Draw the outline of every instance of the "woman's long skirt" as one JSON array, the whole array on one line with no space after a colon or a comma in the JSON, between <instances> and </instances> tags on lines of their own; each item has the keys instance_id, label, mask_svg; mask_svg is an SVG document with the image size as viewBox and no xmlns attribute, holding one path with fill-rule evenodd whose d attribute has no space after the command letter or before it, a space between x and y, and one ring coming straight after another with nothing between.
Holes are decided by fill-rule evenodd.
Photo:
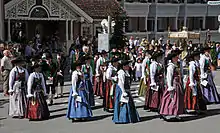
<instances>
[{"instance_id":1,"label":"woman's long skirt","mask_svg":"<svg viewBox=\"0 0 220 133\"><path fill-rule=\"evenodd\" d=\"M189 86L190 82L189 77L187 82L186 85L186 86L184 98L184 105L185 109L190 110L207 110L207 108L204 100L204 96L202 94L201 89L199 84L198 86L199 82L200 81L198 81L196 86L194 86L195 88L196 94L194 97L193 93L194 93L191 87Z\"/></svg>"},{"instance_id":2,"label":"woman's long skirt","mask_svg":"<svg viewBox=\"0 0 220 133\"><path fill-rule=\"evenodd\" d=\"M157 91L150 89L146 92L149 93L145 95L147 96L145 103L144 109L146 110L148 109L156 111L159 109L161 103L164 90L164 83L162 78L161 80L158 84L159 86L158 91Z\"/></svg>"},{"instance_id":3,"label":"woman's long skirt","mask_svg":"<svg viewBox=\"0 0 220 133\"><path fill-rule=\"evenodd\" d=\"M116 86L115 94L116 98L115 100L114 111L113 122L118 124L127 123L135 123L140 121L139 115L137 111L132 97L130 93L128 93L129 100L128 103L122 103L120 102L120 98L122 94L121 88L117 85Z\"/></svg>"},{"instance_id":4,"label":"woman's long skirt","mask_svg":"<svg viewBox=\"0 0 220 133\"><path fill-rule=\"evenodd\" d=\"M176 116L184 113L184 95L183 90L181 84L181 83L174 79L173 84L173 85L175 88L175 90L173 92L173 98L171 98L171 92L167 90L167 87L163 95L160 109L160 113L161 115L165 115Z\"/></svg>"},{"instance_id":5,"label":"woman's long skirt","mask_svg":"<svg viewBox=\"0 0 220 133\"><path fill-rule=\"evenodd\" d=\"M27 118L31 120L44 120L49 119L50 115L50 114L46 100L46 98L44 96L43 92L36 92L35 95L37 96L33 97L32 97L28 99L27 110Z\"/></svg>"},{"instance_id":6,"label":"woman's long skirt","mask_svg":"<svg viewBox=\"0 0 220 133\"><path fill-rule=\"evenodd\" d=\"M25 91L23 89L21 90L15 90L11 96L10 94L9 103L9 116L16 117L24 117L26 112L27 102Z\"/></svg>"},{"instance_id":7,"label":"woman's long skirt","mask_svg":"<svg viewBox=\"0 0 220 133\"><path fill-rule=\"evenodd\" d=\"M145 96L146 95L146 91L148 87L148 85L146 85L144 81L146 79L142 78L141 78L139 86L138 95L141 96Z\"/></svg>"},{"instance_id":8,"label":"woman's long skirt","mask_svg":"<svg viewBox=\"0 0 220 133\"><path fill-rule=\"evenodd\" d=\"M85 80L86 88L86 89L88 92L88 101L90 106L95 106L95 102L94 97L93 87L91 81L89 80Z\"/></svg>"},{"instance_id":9,"label":"woman's long skirt","mask_svg":"<svg viewBox=\"0 0 220 133\"><path fill-rule=\"evenodd\" d=\"M92 111L90 106L88 102L88 98L87 93L85 90L80 90L79 89L78 94L82 99L82 101L80 102L76 101L74 97L72 96L73 92L71 87L68 103L68 108L66 117L70 119L79 118L88 118L92 117Z\"/></svg>"},{"instance_id":10,"label":"woman's long skirt","mask_svg":"<svg viewBox=\"0 0 220 133\"><path fill-rule=\"evenodd\" d=\"M113 109L114 105L114 87L115 89L114 85L115 86L112 82L111 80L107 80L106 85L105 89L106 87L105 94L105 102L104 106L105 104L104 108L108 110L111 109ZM113 95L111 95L111 89L113 89Z\"/></svg>"},{"instance_id":11,"label":"woman's long skirt","mask_svg":"<svg viewBox=\"0 0 220 133\"><path fill-rule=\"evenodd\" d=\"M212 103L219 104L220 102L220 98L216 88L215 84L213 80L212 74L210 73L208 73L207 82L208 80L208 84L205 88L202 84L201 86L202 90L202 93L205 99L206 104L214 104Z\"/></svg>"},{"instance_id":12,"label":"woman's long skirt","mask_svg":"<svg viewBox=\"0 0 220 133\"><path fill-rule=\"evenodd\" d=\"M101 76L99 77L99 81L98 82L95 78L93 89L94 91L94 95L99 96L103 98L104 97L103 93L104 95L103 88L103 79L101 78L100 77L103 77Z\"/></svg>"}]
</instances>

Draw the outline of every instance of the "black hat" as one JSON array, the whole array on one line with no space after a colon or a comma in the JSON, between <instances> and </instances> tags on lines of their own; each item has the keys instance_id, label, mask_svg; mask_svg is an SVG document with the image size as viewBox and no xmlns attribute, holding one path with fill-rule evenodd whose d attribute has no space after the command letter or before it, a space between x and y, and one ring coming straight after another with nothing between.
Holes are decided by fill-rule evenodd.
<instances>
[{"instance_id":1,"label":"black hat","mask_svg":"<svg viewBox=\"0 0 220 133\"><path fill-rule=\"evenodd\" d=\"M33 69L38 68L42 66L42 64L38 62L34 62L34 64L30 67Z\"/></svg>"},{"instance_id":2,"label":"black hat","mask_svg":"<svg viewBox=\"0 0 220 133\"><path fill-rule=\"evenodd\" d=\"M17 56L19 57L16 57L12 60L11 61L12 64L22 63L25 62L24 58L21 56Z\"/></svg>"},{"instance_id":3,"label":"black hat","mask_svg":"<svg viewBox=\"0 0 220 133\"><path fill-rule=\"evenodd\" d=\"M93 56L89 55L85 55L85 57L84 55L82 59L86 60L93 59Z\"/></svg>"},{"instance_id":4,"label":"black hat","mask_svg":"<svg viewBox=\"0 0 220 133\"><path fill-rule=\"evenodd\" d=\"M41 56L38 54L31 58L32 61L36 61L41 59Z\"/></svg>"},{"instance_id":5,"label":"black hat","mask_svg":"<svg viewBox=\"0 0 220 133\"><path fill-rule=\"evenodd\" d=\"M181 54L183 50L173 50L169 55L168 53L167 60L170 60L174 57Z\"/></svg>"},{"instance_id":6,"label":"black hat","mask_svg":"<svg viewBox=\"0 0 220 133\"><path fill-rule=\"evenodd\" d=\"M46 59L52 59L53 58L52 54L48 53L46 53Z\"/></svg>"},{"instance_id":7,"label":"black hat","mask_svg":"<svg viewBox=\"0 0 220 133\"><path fill-rule=\"evenodd\" d=\"M204 52L205 50L209 50L213 48L212 47L206 46L199 49L201 50L199 51Z\"/></svg>"},{"instance_id":8,"label":"black hat","mask_svg":"<svg viewBox=\"0 0 220 133\"><path fill-rule=\"evenodd\" d=\"M187 58L188 60L192 58L201 54L201 52L197 51L193 51L195 52L192 52L186 56L186 60Z\"/></svg>"},{"instance_id":9,"label":"black hat","mask_svg":"<svg viewBox=\"0 0 220 133\"><path fill-rule=\"evenodd\" d=\"M107 54L108 53L104 50L101 51L102 56L103 54Z\"/></svg>"},{"instance_id":10,"label":"black hat","mask_svg":"<svg viewBox=\"0 0 220 133\"><path fill-rule=\"evenodd\" d=\"M144 50L144 52L149 54L152 55L154 51L152 50Z\"/></svg>"},{"instance_id":11,"label":"black hat","mask_svg":"<svg viewBox=\"0 0 220 133\"><path fill-rule=\"evenodd\" d=\"M133 62L130 60L122 60L120 64L123 66L129 65L129 63Z\"/></svg>"},{"instance_id":12,"label":"black hat","mask_svg":"<svg viewBox=\"0 0 220 133\"><path fill-rule=\"evenodd\" d=\"M156 53L155 51L151 57L151 59L156 59L156 58L164 55L165 54L161 51L157 51Z\"/></svg>"},{"instance_id":13,"label":"black hat","mask_svg":"<svg viewBox=\"0 0 220 133\"><path fill-rule=\"evenodd\" d=\"M118 58L112 58L111 62L113 63L114 62L119 62L121 60Z\"/></svg>"},{"instance_id":14,"label":"black hat","mask_svg":"<svg viewBox=\"0 0 220 133\"><path fill-rule=\"evenodd\" d=\"M94 55L100 55L100 52L96 51L95 53L94 51Z\"/></svg>"},{"instance_id":15,"label":"black hat","mask_svg":"<svg viewBox=\"0 0 220 133\"><path fill-rule=\"evenodd\" d=\"M74 64L73 62L74 66L80 66L86 63L82 61L77 60L79 61L75 61Z\"/></svg>"},{"instance_id":16,"label":"black hat","mask_svg":"<svg viewBox=\"0 0 220 133\"><path fill-rule=\"evenodd\" d=\"M120 52L112 52L112 55L117 56L119 56L120 58L121 54Z\"/></svg>"}]
</instances>

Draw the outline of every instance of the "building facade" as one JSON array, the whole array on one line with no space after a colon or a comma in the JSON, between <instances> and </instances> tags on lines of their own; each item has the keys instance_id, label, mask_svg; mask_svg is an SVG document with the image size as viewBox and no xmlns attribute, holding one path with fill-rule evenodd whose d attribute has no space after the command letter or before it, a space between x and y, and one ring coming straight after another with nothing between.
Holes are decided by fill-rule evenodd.
<instances>
[{"instance_id":1,"label":"building facade","mask_svg":"<svg viewBox=\"0 0 220 133\"><path fill-rule=\"evenodd\" d=\"M157 39L163 36L166 40L168 35L168 31L180 31L183 26L187 27L189 31L197 31L201 33L201 43L205 40L208 29L210 29L211 40L216 41L220 41L220 34L218 31L219 28L218 15L220 15L220 9L218 5L212 6L213 5L208 5L206 0L124 0L124 7L127 13L128 18L125 25L125 31L127 36L133 36L146 37L149 39L155 38Z\"/></svg>"}]
</instances>

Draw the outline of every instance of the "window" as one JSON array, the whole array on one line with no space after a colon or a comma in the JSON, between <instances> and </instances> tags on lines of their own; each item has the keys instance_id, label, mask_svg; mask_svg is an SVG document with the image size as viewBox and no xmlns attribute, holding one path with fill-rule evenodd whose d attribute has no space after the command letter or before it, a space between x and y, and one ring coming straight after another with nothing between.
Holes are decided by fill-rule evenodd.
<instances>
[{"instance_id":1,"label":"window","mask_svg":"<svg viewBox=\"0 0 220 133\"><path fill-rule=\"evenodd\" d=\"M219 26L218 23L217 15L216 17L212 16L209 17L206 17L206 29L215 30L217 30Z\"/></svg>"},{"instance_id":2,"label":"window","mask_svg":"<svg viewBox=\"0 0 220 133\"><path fill-rule=\"evenodd\" d=\"M145 17L131 17L127 19L129 20L127 22L126 20L125 27L126 32L142 32L146 31L145 24Z\"/></svg>"},{"instance_id":3,"label":"window","mask_svg":"<svg viewBox=\"0 0 220 133\"><path fill-rule=\"evenodd\" d=\"M159 17L157 20L157 31L159 32L163 32L167 30L169 24L168 23L168 19L164 17Z\"/></svg>"},{"instance_id":4,"label":"window","mask_svg":"<svg viewBox=\"0 0 220 133\"><path fill-rule=\"evenodd\" d=\"M30 17L33 18L48 18L48 14L47 14L46 10L40 7L38 7L34 9L31 13Z\"/></svg>"},{"instance_id":5,"label":"window","mask_svg":"<svg viewBox=\"0 0 220 133\"><path fill-rule=\"evenodd\" d=\"M154 31L155 22L154 18L148 18L147 23L147 31Z\"/></svg>"},{"instance_id":6,"label":"window","mask_svg":"<svg viewBox=\"0 0 220 133\"><path fill-rule=\"evenodd\" d=\"M187 0L187 3L207 3L207 0Z\"/></svg>"},{"instance_id":7,"label":"window","mask_svg":"<svg viewBox=\"0 0 220 133\"><path fill-rule=\"evenodd\" d=\"M178 19L177 26L178 30L177 28L178 32L180 29L181 31L184 25L184 18L183 17L179 17Z\"/></svg>"},{"instance_id":8,"label":"window","mask_svg":"<svg viewBox=\"0 0 220 133\"><path fill-rule=\"evenodd\" d=\"M85 26L84 28L83 26L83 36L87 36L91 35L90 31L90 27L89 26Z\"/></svg>"},{"instance_id":9,"label":"window","mask_svg":"<svg viewBox=\"0 0 220 133\"><path fill-rule=\"evenodd\" d=\"M201 17L188 17L187 20L187 24L188 30L199 30L203 28L203 18Z\"/></svg>"},{"instance_id":10,"label":"window","mask_svg":"<svg viewBox=\"0 0 220 133\"><path fill-rule=\"evenodd\" d=\"M159 17L158 20L157 24L159 25L157 25L158 31L159 32L169 31L167 30L170 29L172 31L176 31L176 25L175 27L176 23L176 18L172 17Z\"/></svg>"}]
</instances>

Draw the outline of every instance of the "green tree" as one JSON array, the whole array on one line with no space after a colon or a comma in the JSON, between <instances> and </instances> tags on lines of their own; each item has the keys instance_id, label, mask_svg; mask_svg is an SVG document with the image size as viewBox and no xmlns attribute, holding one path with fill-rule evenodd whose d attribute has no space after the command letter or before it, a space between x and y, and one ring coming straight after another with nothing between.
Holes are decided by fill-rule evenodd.
<instances>
[{"instance_id":1,"label":"green tree","mask_svg":"<svg viewBox=\"0 0 220 133\"><path fill-rule=\"evenodd\" d=\"M113 19L114 22L115 20L114 32L113 30L112 36L110 40L110 45L111 49L113 47L122 47L126 45L126 41L125 38L126 38L124 34L123 27L124 29L124 22L126 18L124 15L120 15L120 14L116 16Z\"/></svg>"}]
</instances>

